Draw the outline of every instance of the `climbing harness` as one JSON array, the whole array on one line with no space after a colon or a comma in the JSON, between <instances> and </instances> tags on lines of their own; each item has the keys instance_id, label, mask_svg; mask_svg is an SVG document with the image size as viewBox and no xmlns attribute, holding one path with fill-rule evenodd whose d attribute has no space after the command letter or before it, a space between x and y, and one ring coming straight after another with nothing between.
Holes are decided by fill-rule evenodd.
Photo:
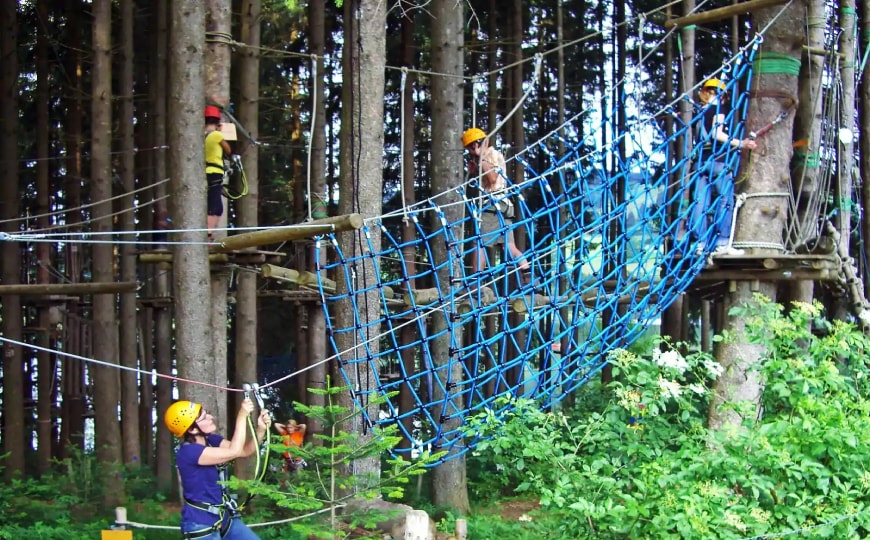
<instances>
[{"instance_id":1,"label":"climbing harness","mask_svg":"<svg viewBox=\"0 0 870 540\"><path fill-rule=\"evenodd\" d=\"M218 482L220 486L222 502L217 504L193 500L185 497L184 502L190 506L217 516L215 523L207 528L183 533L183 538L190 540L207 536L219 531L222 538L227 535L232 525L233 520L241 515L241 512L254 496L250 492L243 503L239 504L237 495L229 493L229 489L227 483L229 479L228 464L224 463L215 466L218 472ZM256 452L256 464L254 478L256 482L261 482L268 467L269 447L269 435L267 430L262 445L265 449L265 455L261 457L263 450ZM245 399L250 399L252 391L260 411L265 410L265 404L259 390L259 385L255 383L251 384L246 383L242 385ZM247 423L252 435L256 441L256 429L249 415ZM205 446L210 446L207 440Z\"/></svg>"},{"instance_id":2,"label":"climbing harness","mask_svg":"<svg viewBox=\"0 0 870 540\"><path fill-rule=\"evenodd\" d=\"M207 536L219 531L222 537L228 533L234 519L240 515L241 508L237 503L237 496L229 493L227 482L229 478L228 467L226 463L215 466L218 472L218 482L220 486L222 502L218 504L197 501L184 497L184 504L217 516L215 523L210 527L193 531L183 532L183 538L191 540ZM210 446L207 441L205 446Z\"/></svg>"}]
</instances>

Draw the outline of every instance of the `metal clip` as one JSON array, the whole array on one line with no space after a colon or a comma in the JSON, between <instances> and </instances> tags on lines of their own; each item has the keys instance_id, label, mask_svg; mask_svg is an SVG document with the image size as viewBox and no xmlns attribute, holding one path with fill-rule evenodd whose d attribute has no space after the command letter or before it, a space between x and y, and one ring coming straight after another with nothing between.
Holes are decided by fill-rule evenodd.
<instances>
[{"instance_id":1,"label":"metal clip","mask_svg":"<svg viewBox=\"0 0 870 540\"><path fill-rule=\"evenodd\" d=\"M250 385L254 393L254 395L260 410L265 409L265 404L262 396L259 390L259 386L257 383L253 383Z\"/></svg>"}]
</instances>

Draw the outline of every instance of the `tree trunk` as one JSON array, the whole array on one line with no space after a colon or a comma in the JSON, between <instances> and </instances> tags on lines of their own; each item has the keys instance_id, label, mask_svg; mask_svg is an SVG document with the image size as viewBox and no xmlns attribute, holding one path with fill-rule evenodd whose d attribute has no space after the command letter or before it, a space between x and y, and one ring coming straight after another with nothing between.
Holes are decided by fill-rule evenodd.
<instances>
[{"instance_id":1,"label":"tree trunk","mask_svg":"<svg viewBox=\"0 0 870 540\"><path fill-rule=\"evenodd\" d=\"M95 0L92 5L93 18L93 56L91 110L92 147L91 168L91 195L93 207L92 231L99 235L112 231L112 164L111 160L112 130L111 0ZM119 369L104 365L92 365L95 446L98 459L104 467L121 463L122 458L118 410L119 402ZM98 294L93 296L93 353L95 358L110 364L117 364L118 329L116 311L116 296L112 294ZM94 281L103 283L115 281L113 245L109 244L97 244L92 247L92 273ZM119 490L107 490L105 496L106 504L117 504L122 494Z\"/></svg>"},{"instance_id":2,"label":"tree trunk","mask_svg":"<svg viewBox=\"0 0 870 540\"><path fill-rule=\"evenodd\" d=\"M840 245L841 253L855 253L850 247L852 236L852 216L855 215L852 208L855 125L855 59L856 5L855 0L841 0L839 4L840 12L840 25L839 52L844 59L840 64L842 91L840 98L840 126L851 131L847 139L838 139L838 159L836 177L838 209L835 222L840 233ZM857 315L861 308L853 309L848 294L837 298L836 306L831 313L840 320L847 320L850 312ZM858 249L864 249L863 243Z\"/></svg>"},{"instance_id":3,"label":"tree trunk","mask_svg":"<svg viewBox=\"0 0 870 540\"><path fill-rule=\"evenodd\" d=\"M174 246L172 272L174 288L176 323L176 362L179 376L184 379L210 382L216 380L212 329L210 279L204 225L206 221L206 184L204 180L203 109L203 71L205 32L205 7L200 0L177 0L170 5L168 117L168 163L169 189L172 194L170 210L179 243ZM182 397L201 403L211 412L217 409L219 395L212 389L199 385L181 384L179 393Z\"/></svg>"},{"instance_id":4,"label":"tree trunk","mask_svg":"<svg viewBox=\"0 0 870 540\"><path fill-rule=\"evenodd\" d=\"M134 11L133 0L126 0L120 3L121 13L121 42L119 87L120 93L119 99L120 155L119 159L121 184L125 195L120 199L122 212L119 216L119 229L125 231L136 230L134 208L135 173L134 100ZM138 375L134 370L140 367L138 360L138 343L137 296L135 292L120 294L120 314L119 355L121 364L129 369L121 372L121 419L124 463L140 466L142 460L142 443L140 439L139 417ZM136 281L137 276L135 244L123 243L119 247L121 254L121 281Z\"/></svg>"},{"instance_id":5,"label":"tree trunk","mask_svg":"<svg viewBox=\"0 0 870 540\"><path fill-rule=\"evenodd\" d=\"M209 102L225 106L229 106L231 52L228 40L225 36L231 36L231 0L206 0L206 44L204 61L205 85L204 94ZM229 270L223 267L219 267L211 272L211 318L214 373L210 382L220 387L225 386L228 378L227 349L227 291L229 284ZM224 200L225 206L218 230L211 231L215 239L226 237L225 229L230 211L229 200ZM214 410L217 417L229 419L226 396L216 394L216 406ZM201 131L199 139L204 147L204 139ZM202 109L199 116L202 120Z\"/></svg>"},{"instance_id":6,"label":"tree trunk","mask_svg":"<svg viewBox=\"0 0 870 540\"><path fill-rule=\"evenodd\" d=\"M313 219L327 218L326 179L326 136L325 95L323 83L325 63L323 59L325 50L325 0L310 0L308 13L309 21L309 35L311 54L315 56L315 64L318 76L312 78L310 91L316 103L312 113L314 121L309 135L311 142L310 169L308 174L313 181L308 195L311 201ZM308 387L324 390L326 381L327 367L324 361L327 357L326 328L326 320L323 305L312 302L306 305L308 313L308 361L314 364L307 374ZM299 400L306 401L308 405L321 407L326 405L324 395L313 394L304 396L300 395ZM308 428L312 433L323 433L322 421L317 418L307 418ZM309 270L314 273L317 269L313 245L309 259ZM326 264L326 251L321 249L319 264Z\"/></svg>"},{"instance_id":7,"label":"tree trunk","mask_svg":"<svg viewBox=\"0 0 870 540\"><path fill-rule=\"evenodd\" d=\"M341 177L341 196L338 213L359 213L365 216L380 216L382 210L384 130L383 101L385 77L386 37L386 4L379 0L347 1L344 6L345 34L343 57L345 67L342 100L342 114ZM339 351L350 351L347 361L365 363L367 358L376 357L379 349L379 325L372 323L380 318L378 295L364 280L364 276L377 276L378 268L372 265L373 259L364 259L357 268L357 282L352 286L357 290L369 289L358 294L356 312L349 306L336 306L336 328L354 328L358 316L360 327L366 331L340 334L335 340ZM357 480L368 486L379 480L380 462L377 456L355 460L352 469ZM348 373L350 386L364 397L377 389L379 374L363 369ZM360 243L357 233L343 233L339 238L339 244L345 256L358 257ZM357 435L362 444L373 434L360 415L354 415L344 429ZM339 395L339 404L352 410L357 407L348 391ZM377 420L379 408L363 403L369 418ZM372 234L371 252L380 252L380 234ZM367 343L365 348L353 346L363 342ZM341 279L341 287L347 287Z\"/></svg>"},{"instance_id":8,"label":"tree trunk","mask_svg":"<svg viewBox=\"0 0 870 540\"><path fill-rule=\"evenodd\" d=\"M680 62L678 91L682 94L688 94L695 83L695 25L681 27L679 40L682 44ZM661 334L670 337L675 341L681 341L686 333L685 328L689 316L683 309L684 303L681 295L663 312ZM681 162L684 157L684 148L690 148L692 141L684 141L686 137L691 137L691 132L687 131L684 135L680 136L675 145L675 162ZM692 103L684 99L679 101L680 117L683 124L688 125L693 116ZM695 0L683 0L683 15L693 13L696 4ZM679 219L679 203L675 203L669 210L669 215L673 219ZM669 189L673 191L680 185L682 178L674 178ZM685 173L677 171L677 175ZM668 198L673 201L673 196Z\"/></svg>"},{"instance_id":9,"label":"tree trunk","mask_svg":"<svg viewBox=\"0 0 870 540\"><path fill-rule=\"evenodd\" d=\"M149 89L150 101L152 105L151 127L154 147L163 148L167 142L167 44L169 40L169 8L166 2L157 2L154 9L154 26L153 41L154 61L152 65ZM160 414L168 408L172 401L172 383L164 378L157 381L156 400L158 416L156 434L156 473L158 490L166 494L172 487L175 477L172 465L172 454L173 442L171 433L166 429L162 429ZM154 347L155 367L159 373L170 373L172 369L172 304L167 302L154 307ZM151 154L156 185L153 190L155 201L155 228L170 228L166 220L169 215L164 197L167 193L166 184L162 181L167 177L166 150L159 150ZM170 283L171 268L166 263L154 266L153 290L155 298L171 298Z\"/></svg>"},{"instance_id":10,"label":"tree trunk","mask_svg":"<svg viewBox=\"0 0 870 540\"><path fill-rule=\"evenodd\" d=\"M72 45L66 47L64 69L67 76L67 94L63 102L66 110L66 120L64 128L66 153L64 187L66 194L66 204L69 209L64 216L71 232L78 230L82 219L81 207L83 98L82 65L82 50L78 45L83 42L81 20L83 11L80 0L68 0L65 5L65 15L68 25L67 43ZM84 365L81 361L65 357L62 362L62 378L61 429L59 459L66 459L73 448L84 451ZM67 274L72 284L80 282L81 270L80 244L72 244L65 250ZM69 301L66 306L68 321L77 319L81 310L78 301ZM64 329L64 340L78 342L69 334L73 331L67 323ZM70 352L81 354L81 350L72 346Z\"/></svg>"},{"instance_id":11,"label":"tree trunk","mask_svg":"<svg viewBox=\"0 0 870 540\"><path fill-rule=\"evenodd\" d=\"M709 427L719 429L728 424L739 425L742 419L738 413L722 405L748 401L753 407L748 415L754 420L760 412L761 383L756 366L764 351L761 346L749 344L744 333L745 321L737 316L726 320L722 326L734 336L731 340L721 343L715 355L725 369L715 383L713 396L708 415ZM792 155L791 135L794 119L790 116L774 129L758 140L758 148L752 157L752 167L744 184L744 190L748 195L786 192L790 189L789 166ZM735 236L738 244L742 240L751 240L753 246L771 246L751 248L757 253L780 252L787 211L786 198L758 196L748 198L739 212ZM755 14L753 21L755 28L762 28L773 22L765 35L764 50L793 58L793 63L800 64L805 11L806 7L803 2L793 2L774 20L781 7L761 9ZM759 93L750 103L746 125L747 132L756 131L766 125L782 111L782 101L769 95L797 94L799 78L780 69L765 72L762 56L752 87ZM724 295L723 312L727 315L731 307L751 302L755 291L776 301L776 282L733 282L730 291Z\"/></svg>"},{"instance_id":12,"label":"tree trunk","mask_svg":"<svg viewBox=\"0 0 870 540\"><path fill-rule=\"evenodd\" d=\"M243 0L241 12L241 41L246 44L239 59L240 101L237 118L254 141L258 138L260 41L260 0ZM240 387L244 382L258 382L257 365L258 308L257 274L252 272L241 272L237 279L235 318L235 384ZM239 149L248 182L248 194L237 201L239 215L238 219L240 227L253 227L258 225L259 190L258 185L258 147L248 138L240 138ZM247 459L243 471L251 478L255 473L253 459ZM236 474L244 478L240 469Z\"/></svg>"},{"instance_id":13,"label":"tree trunk","mask_svg":"<svg viewBox=\"0 0 870 540\"><path fill-rule=\"evenodd\" d=\"M865 179L861 187L861 206L864 211L861 214L861 221L862 239L870 239L870 216L867 211L870 206L870 182L866 181L870 176L870 124L870 69L862 69L861 73L859 119L859 146L861 158L859 164L861 178ZM860 16L863 30L861 34L864 38L864 48L870 47L870 0L862 0L860 4L861 9ZM863 272L864 290L870 292L870 272Z\"/></svg>"},{"instance_id":14,"label":"tree trunk","mask_svg":"<svg viewBox=\"0 0 870 540\"><path fill-rule=\"evenodd\" d=\"M797 203L797 212L795 226L789 233L789 240L794 246L809 245L817 241L822 231L818 229L817 216L808 214L816 209L807 203L817 196L819 168L817 156L821 149L821 138L823 93L822 80L824 65L824 57L808 52L803 54L799 83L799 98L794 121L793 144L795 149L791 167L791 174L794 196ZM792 301L812 302L814 285L812 281L792 281L784 284L788 290L786 296ZM825 26L818 24L808 24L807 29L808 46L810 50L823 50L825 46ZM825 20L825 0L811 0L809 8L809 21Z\"/></svg>"},{"instance_id":15,"label":"tree trunk","mask_svg":"<svg viewBox=\"0 0 870 540\"><path fill-rule=\"evenodd\" d=\"M47 1L41 0L37 4L37 15L38 19L36 57L37 84L36 97L36 141L37 205L36 209L38 229L46 229L50 225L49 214L50 210L49 129L50 80L49 75L49 38L48 34L49 6ZM48 350L51 344L49 329L50 321L49 305L40 305L38 314L39 322L38 345L44 349L37 352L38 365L37 372L38 392L37 411L38 421L37 434L38 438L37 469L41 475L50 469L53 443L52 396L56 374L53 368L51 356ZM51 283L48 270L51 266L51 244L44 242L36 244L36 255L39 264L37 268L37 283L44 284Z\"/></svg>"},{"instance_id":16,"label":"tree trunk","mask_svg":"<svg viewBox=\"0 0 870 540\"><path fill-rule=\"evenodd\" d=\"M415 205L415 165L414 161L415 133L414 75L409 71L401 90L402 94L403 108L400 112L403 119L402 143L401 147L403 199L402 204L404 208ZM403 220L402 225L402 255L406 272L407 283L413 283L416 275L416 230L411 220ZM416 65L416 52L414 40L415 10L408 10L403 15L401 21L402 49L402 66L410 69ZM401 414L406 414L415 407L415 400L410 388L404 384L400 390L399 403ZM407 373L417 372L416 363L417 347L407 347L401 351L401 359ZM418 339L415 325L408 324L401 327L400 344L409 345ZM408 415L402 420L404 433L413 433L413 415ZM399 447L410 450L413 442L410 437L404 437Z\"/></svg>"},{"instance_id":17,"label":"tree trunk","mask_svg":"<svg viewBox=\"0 0 870 540\"><path fill-rule=\"evenodd\" d=\"M432 71L441 75L432 75L432 147L431 166L432 192L446 194L440 201L446 223L462 223L465 209L458 203L458 196L452 188L461 184L463 174L460 147L463 126L461 109L462 97L463 49L463 31L464 13L463 4L448 0L435 0L432 4ZM469 505L466 478L466 461L463 454L441 464L433 471L432 500L436 506L450 508L460 514L469 513ZM432 334L438 336L431 343L432 360L436 369L446 372L442 367L450 366L452 381L456 381L457 395L446 394L440 385L436 385L432 403L453 402L446 410L463 410L462 397L458 392L463 378L463 367L450 351L450 336L444 331L448 324L445 313L432 313ZM431 246L435 266L440 266L438 283L451 284L450 276L462 274L459 268L448 268L442 263L448 259L447 246L441 241ZM459 428L459 418L444 418L441 430L449 432ZM453 234L459 239L463 237L460 225ZM454 337L461 342L462 335ZM433 213L433 222L438 220Z\"/></svg>"},{"instance_id":18,"label":"tree trunk","mask_svg":"<svg viewBox=\"0 0 870 540\"><path fill-rule=\"evenodd\" d=\"M17 232L16 220L19 211L18 144L18 119L17 0L4 0L0 6L0 19L2 26L2 35L0 39L0 56L2 63L0 70L0 164L5 172L0 201L0 224L6 232ZM21 347L3 343L3 452L7 456L4 461L4 476L7 482L24 474L25 468L24 399L23 393L24 373ZM12 340L22 341L22 325L20 296L3 296L2 303L2 321L0 327L3 337ZM2 242L2 282L10 284L20 283L21 259L19 243L14 242Z\"/></svg>"}]
</instances>

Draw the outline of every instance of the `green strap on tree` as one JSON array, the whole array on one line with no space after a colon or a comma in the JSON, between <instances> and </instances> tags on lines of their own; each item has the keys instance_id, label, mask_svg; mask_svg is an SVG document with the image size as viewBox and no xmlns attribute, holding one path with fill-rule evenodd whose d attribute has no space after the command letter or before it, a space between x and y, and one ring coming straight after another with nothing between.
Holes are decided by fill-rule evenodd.
<instances>
[{"instance_id":1,"label":"green strap on tree","mask_svg":"<svg viewBox=\"0 0 870 540\"><path fill-rule=\"evenodd\" d=\"M792 165L803 164L804 168L808 169L813 168L819 168L821 163L820 155L818 152L808 153L804 151L794 150L792 160Z\"/></svg>"},{"instance_id":2,"label":"green strap on tree","mask_svg":"<svg viewBox=\"0 0 870 540\"><path fill-rule=\"evenodd\" d=\"M800 72L801 63L800 59L784 54L769 52L759 53L758 57L753 63L753 67L755 71L761 74L782 74L798 76Z\"/></svg>"}]
</instances>

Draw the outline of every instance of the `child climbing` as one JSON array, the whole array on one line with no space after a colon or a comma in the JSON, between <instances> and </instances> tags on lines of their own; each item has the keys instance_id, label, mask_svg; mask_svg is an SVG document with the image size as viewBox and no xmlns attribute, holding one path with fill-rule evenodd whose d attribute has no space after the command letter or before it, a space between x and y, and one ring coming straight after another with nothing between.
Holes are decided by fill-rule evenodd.
<instances>
[{"instance_id":1,"label":"child climbing","mask_svg":"<svg viewBox=\"0 0 870 540\"><path fill-rule=\"evenodd\" d=\"M690 219L689 227L695 239L703 239L711 210L716 216L713 224L717 234L714 255L742 255L743 251L732 246L733 240L732 232L734 217L734 172L728 168L726 161L729 154L728 148L752 150L756 149L756 142L752 139L737 139L730 136L727 129L726 116L728 94L726 84L717 78L710 78L702 85L699 96L703 117L697 125L697 140L700 147L698 152L696 197ZM725 211L721 213L716 211L720 203L725 205ZM717 196L718 204L711 204L714 192ZM699 245L698 249L703 251L703 245Z\"/></svg>"},{"instance_id":2,"label":"child climbing","mask_svg":"<svg viewBox=\"0 0 870 540\"><path fill-rule=\"evenodd\" d=\"M289 419L286 424L278 423L274 424L275 429L282 437L282 441L287 448L301 448L303 444L306 431L306 424L298 424L294 419ZM284 471L293 473L308 465L301 457L294 455L291 450L284 451L285 464Z\"/></svg>"},{"instance_id":3,"label":"child climbing","mask_svg":"<svg viewBox=\"0 0 870 540\"><path fill-rule=\"evenodd\" d=\"M473 127L463 132L462 143L469 155L468 166L469 173L472 178L480 176L480 186L483 191L480 230L483 244L472 252L472 268L474 272L482 271L486 265L485 247L506 242L508 251L512 258L518 261L518 265L521 270L527 270L529 266L521 251L516 246L512 230L508 227L505 234L501 230L512 225L515 208L505 193L506 185L504 174L505 162L503 154L488 144L485 133L479 128Z\"/></svg>"}]
</instances>

